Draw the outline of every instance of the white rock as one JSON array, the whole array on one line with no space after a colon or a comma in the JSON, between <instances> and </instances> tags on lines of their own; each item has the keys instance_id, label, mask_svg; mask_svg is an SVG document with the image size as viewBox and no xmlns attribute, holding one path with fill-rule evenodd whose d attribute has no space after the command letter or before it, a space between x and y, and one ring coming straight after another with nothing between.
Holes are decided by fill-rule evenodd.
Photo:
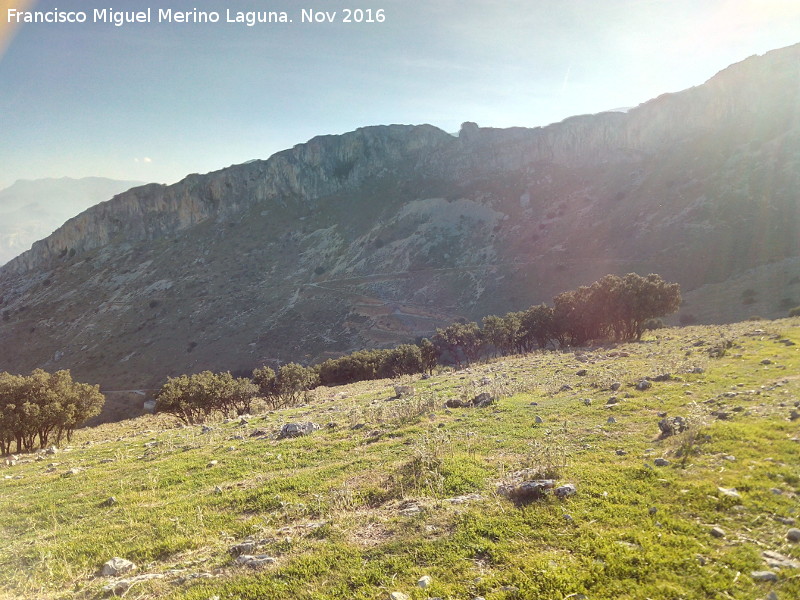
<instances>
[{"instance_id":1,"label":"white rock","mask_svg":"<svg viewBox=\"0 0 800 600\"><path fill-rule=\"evenodd\" d=\"M134 570L138 567L134 563L126 559L118 557L114 557L103 565L102 572L102 576L117 576Z\"/></svg>"},{"instance_id":2,"label":"white rock","mask_svg":"<svg viewBox=\"0 0 800 600\"><path fill-rule=\"evenodd\" d=\"M425 588L429 587L432 583L432 577L428 575L423 575L417 582L417 586L424 589Z\"/></svg>"}]
</instances>

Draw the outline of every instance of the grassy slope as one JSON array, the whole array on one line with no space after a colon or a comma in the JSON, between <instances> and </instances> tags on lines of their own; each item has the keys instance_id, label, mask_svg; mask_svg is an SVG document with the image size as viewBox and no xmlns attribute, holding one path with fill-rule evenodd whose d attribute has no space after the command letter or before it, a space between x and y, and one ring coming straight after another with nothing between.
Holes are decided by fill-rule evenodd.
<instances>
[{"instance_id":1,"label":"grassy slope","mask_svg":"<svg viewBox=\"0 0 800 600\"><path fill-rule=\"evenodd\" d=\"M206 434L198 427L176 428L165 418L150 417L79 431L71 449L0 470L0 596L12 598L96 598L113 579L97 576L102 563L117 555L139 564L139 573L161 574L165 577L137 584L126 593L127 598L386 598L394 590L416 598L562 598L579 593L591 598L757 598L774 589L780 598L800 597L800 569L781 569L777 583L754 582L749 573L767 568L760 553L770 549L800 561L800 546L786 541L788 526L775 518L796 517L800 487L800 422L788 418L800 395L800 319L659 331L638 344L511 358L413 383L418 393L412 399L390 400L393 381L371 382L318 391L309 406L252 417L248 423L218 423ZM522 468L538 469L556 463L568 456L558 480L576 484L577 495L564 501L551 498L518 507L495 491ZM259 570L236 566L227 550L250 535L262 543L254 553L275 556L277 563ZM471 396L484 389L501 395L501 401L489 409L443 409L446 397ZM273 436L283 422L303 418L324 426L307 438L276 441ZM693 428L686 434L658 441L658 412L689 417ZM677 377L639 393L632 386L642 378L668 372ZM734 344L722 358L709 358L708 349L729 339ZM425 591L414 584L425 573L434 578ZM459 504L450 498L472 492L481 496ZM724 496L717 487L737 489L741 499ZM727 532L721 540L709 534L714 525ZM659 456L672 461L666 468L652 465ZM267 430L268 438L248 437L257 429ZM607 389L614 380L624 385L617 393ZM621 398L617 406L605 406L612 394ZM101 505L112 494L119 502L111 507ZM694 443L685 461L676 454ZM729 415L724 421L711 414L721 409Z\"/></svg>"}]
</instances>

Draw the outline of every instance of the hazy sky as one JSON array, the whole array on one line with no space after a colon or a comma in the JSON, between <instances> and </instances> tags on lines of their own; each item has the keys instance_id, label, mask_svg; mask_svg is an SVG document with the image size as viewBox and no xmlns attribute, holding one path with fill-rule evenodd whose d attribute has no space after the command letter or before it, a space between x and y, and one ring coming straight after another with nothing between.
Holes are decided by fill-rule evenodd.
<instances>
[{"instance_id":1,"label":"hazy sky","mask_svg":"<svg viewBox=\"0 0 800 600\"><path fill-rule=\"evenodd\" d=\"M0 106L0 189L20 178L100 176L171 183L192 172L205 172L271 154L319 134L340 133L370 124L427 123L455 132L464 120L495 127L544 125L574 115L636 105L662 93L698 85L733 62L800 41L800 2L796 0L360 0L270 0L200 0L159 3L155 0L69 0L32 2L28 10L86 11L88 22L8 26L8 8L23 10L26 0L0 0ZM124 11L152 9L154 22L120 26L91 22L95 7ZM227 11L285 10L294 23L245 25L224 23ZM214 24L156 23L158 9L218 11L221 22ZM384 11L384 23L342 24L343 8L359 6ZM300 23L302 8L337 12L335 24Z\"/></svg>"}]
</instances>

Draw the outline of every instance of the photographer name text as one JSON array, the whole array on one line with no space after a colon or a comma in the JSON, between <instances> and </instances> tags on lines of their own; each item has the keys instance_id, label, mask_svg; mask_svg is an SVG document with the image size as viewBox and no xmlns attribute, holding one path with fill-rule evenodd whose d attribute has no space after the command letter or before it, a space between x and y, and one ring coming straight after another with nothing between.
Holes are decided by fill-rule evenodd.
<instances>
[{"instance_id":1,"label":"photographer name text","mask_svg":"<svg viewBox=\"0 0 800 600\"><path fill-rule=\"evenodd\" d=\"M223 11L179 10L168 8L145 8L141 10L129 11L117 10L112 8L94 9L90 11L70 11L55 9L47 11L26 11L9 8L7 12L7 23L24 24L62 24L66 25L92 23L102 23L119 27L138 24L235 24L251 27L264 24L294 23L321 24L343 23L347 24L374 23L385 23L386 17L384 9L363 8L343 8L339 10L330 10L302 9L296 14L285 11L239 11L228 9Z\"/></svg>"}]
</instances>

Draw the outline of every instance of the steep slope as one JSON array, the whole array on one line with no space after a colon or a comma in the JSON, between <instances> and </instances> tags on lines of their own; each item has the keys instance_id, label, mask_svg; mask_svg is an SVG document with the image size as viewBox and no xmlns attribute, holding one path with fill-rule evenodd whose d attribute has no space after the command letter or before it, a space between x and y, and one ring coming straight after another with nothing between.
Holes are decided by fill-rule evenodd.
<instances>
[{"instance_id":1,"label":"steep slope","mask_svg":"<svg viewBox=\"0 0 800 600\"><path fill-rule=\"evenodd\" d=\"M407 377L401 381L414 392L398 399L390 379L314 390L305 405L268 412L262 403L247 417L183 427L161 414L77 431L71 447L12 457L0 464L0 597L45 600L136 598L261 600L265 598L383 600L400 597L504 600L584 597L600 599L800 598L800 533L798 529L800 380L800 318L650 331L640 343L511 357L456 372L443 371L426 380ZM447 409L445 401L491 393L497 401L484 408ZM320 429L295 439L279 437L285 423L316 423ZM118 556L138 565L136 571L108 575L102 565ZM504 490L541 489L543 478L554 479L561 493L505 495ZM650 389L638 389L643 378L653 379ZM729 346L724 357L708 351Z\"/></svg>"},{"instance_id":2,"label":"steep slope","mask_svg":"<svg viewBox=\"0 0 800 600\"><path fill-rule=\"evenodd\" d=\"M63 368L113 389L156 388L166 376L209 368L247 371L263 363L290 360L310 361L355 348L406 341L452 320L522 308L611 272L658 272L714 303L720 294L700 294L701 288L766 268L786 273L775 289L761 290L766 316L785 314L785 301L799 298L800 214L800 45L750 58L723 71L701 86L653 100L627 112L576 117L544 128L495 130L465 123L457 138L428 125L368 127L339 136L322 136L271 157L204 175L192 175L172 186L147 185L130 190L79 215L0 270L2 305L0 369L23 371L34 367ZM724 318L746 318L752 307L728 297L726 305L740 305ZM691 305L685 311L714 321L714 307Z\"/></svg>"},{"instance_id":3,"label":"steep slope","mask_svg":"<svg viewBox=\"0 0 800 600\"><path fill-rule=\"evenodd\" d=\"M142 183L134 181L120 181L96 177L73 179L65 177L60 179L24 180L17 181L11 186L0 191L0 266L30 248L32 243L50 234L72 216L114 195Z\"/></svg>"}]
</instances>

